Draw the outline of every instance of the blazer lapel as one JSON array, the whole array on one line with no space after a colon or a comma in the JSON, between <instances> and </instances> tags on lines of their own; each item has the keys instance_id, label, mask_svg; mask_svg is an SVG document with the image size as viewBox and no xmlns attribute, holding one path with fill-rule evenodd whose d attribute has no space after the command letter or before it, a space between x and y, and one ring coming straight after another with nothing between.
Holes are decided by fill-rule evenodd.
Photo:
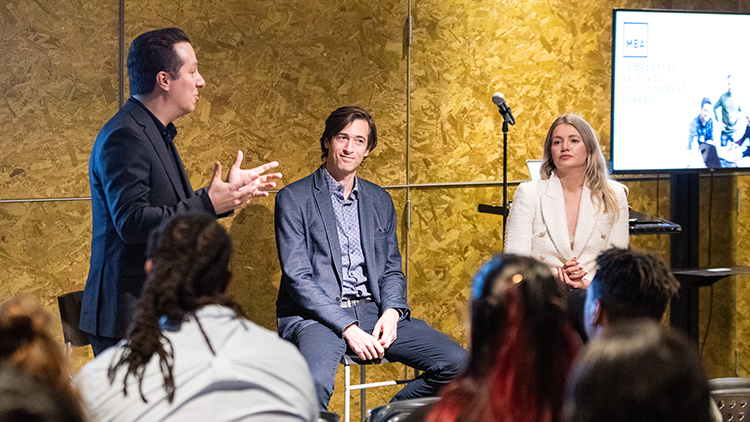
<instances>
[{"instance_id":1,"label":"blazer lapel","mask_svg":"<svg viewBox=\"0 0 750 422\"><path fill-rule=\"evenodd\" d=\"M359 206L358 210L360 226L360 235L365 261L365 263L375 262L374 251L375 218L372 200L367 191L364 184L358 180L358 191L359 196L358 200ZM374 269L375 265L366 266L368 278L368 282L375 283L374 280L379 279L379 276L371 273ZM369 287L372 293L376 287L376 284Z\"/></svg>"},{"instance_id":2,"label":"blazer lapel","mask_svg":"<svg viewBox=\"0 0 750 422\"><path fill-rule=\"evenodd\" d=\"M314 184L314 198L322 219L330 249L333 262L338 278L340 284L342 279L341 248L338 239L338 233L336 221L327 182L323 173L323 167L320 167L314 174L313 180Z\"/></svg>"},{"instance_id":3,"label":"blazer lapel","mask_svg":"<svg viewBox=\"0 0 750 422\"><path fill-rule=\"evenodd\" d=\"M579 256L593 233L595 228L598 216L594 205L591 200L591 193L588 187L584 185L581 196L576 230L574 244L574 250L575 256Z\"/></svg>"},{"instance_id":4,"label":"blazer lapel","mask_svg":"<svg viewBox=\"0 0 750 422\"><path fill-rule=\"evenodd\" d=\"M541 196L541 207L542 215L549 233L551 239L559 253L567 260L573 259L573 252L570 246L563 190L559 179L553 174L547 181L547 186L546 190Z\"/></svg>"},{"instance_id":5,"label":"blazer lapel","mask_svg":"<svg viewBox=\"0 0 750 422\"><path fill-rule=\"evenodd\" d=\"M195 196L194 190L193 190L188 176L187 175L184 165L179 154L176 150L176 145L175 147L175 157L178 168L177 168L179 175L179 180L181 180L184 185L184 192L187 197L191 197ZM174 179L173 184L174 186Z\"/></svg>"},{"instance_id":6,"label":"blazer lapel","mask_svg":"<svg viewBox=\"0 0 750 422\"><path fill-rule=\"evenodd\" d=\"M186 200L186 189L183 185L179 170L175 166L175 162L172 158L171 152L169 151L163 138L157 129L151 116L140 106L129 100L123 108L127 107L129 112L134 119L143 129L144 133L151 143L160 161L165 169L167 175L176 193L181 200ZM182 165L178 155L177 161ZM183 173L185 169L180 169ZM184 180L188 180L186 176Z\"/></svg>"}]
</instances>

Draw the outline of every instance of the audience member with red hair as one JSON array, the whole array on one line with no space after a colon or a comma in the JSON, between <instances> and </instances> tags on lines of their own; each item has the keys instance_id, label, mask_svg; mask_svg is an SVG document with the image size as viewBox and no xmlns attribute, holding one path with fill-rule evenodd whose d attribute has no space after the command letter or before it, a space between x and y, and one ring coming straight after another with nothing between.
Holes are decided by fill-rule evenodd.
<instances>
[{"instance_id":1,"label":"audience member with red hair","mask_svg":"<svg viewBox=\"0 0 750 422\"><path fill-rule=\"evenodd\" d=\"M425 420L429 422L471 422L475 421L532 422L560 422L565 381L579 348L579 340L569 320L561 288L545 265L531 258L508 254L498 256L483 266L475 277L471 295L471 342L470 363L465 373L446 387ZM419 414L413 414L415 420Z\"/></svg>"}]
</instances>

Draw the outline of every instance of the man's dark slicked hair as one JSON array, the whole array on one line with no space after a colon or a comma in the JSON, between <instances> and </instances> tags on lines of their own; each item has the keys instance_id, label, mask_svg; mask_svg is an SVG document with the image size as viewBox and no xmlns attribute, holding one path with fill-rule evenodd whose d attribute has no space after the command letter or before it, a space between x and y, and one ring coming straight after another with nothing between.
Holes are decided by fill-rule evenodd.
<instances>
[{"instance_id":1,"label":"man's dark slicked hair","mask_svg":"<svg viewBox=\"0 0 750 422\"><path fill-rule=\"evenodd\" d=\"M370 114L362 108L354 106L347 106L339 108L332 112L326 120L325 129L320 139L323 161L328 157L328 148L326 148L325 143L331 140L350 124L356 120L363 120L367 122L369 127L369 131L367 143L367 147L368 151L372 151L377 145L377 133L375 124Z\"/></svg>"},{"instance_id":2,"label":"man's dark slicked hair","mask_svg":"<svg viewBox=\"0 0 750 422\"><path fill-rule=\"evenodd\" d=\"M131 44L127 60L127 66L131 95L143 95L153 92L156 81L156 76L160 71L165 71L174 79L179 79L179 71L184 63L175 50L174 45L181 42L190 42L189 37L179 28L165 28L147 32L138 36Z\"/></svg>"},{"instance_id":3,"label":"man's dark slicked hair","mask_svg":"<svg viewBox=\"0 0 750 422\"><path fill-rule=\"evenodd\" d=\"M638 253L628 249L612 248L601 253L596 260L598 269L589 287L594 295L599 301L602 309L606 311L607 316L612 323L619 321L641 318L648 318L660 320L670 299L676 294L679 288L679 283L663 263L653 256Z\"/></svg>"}]
</instances>

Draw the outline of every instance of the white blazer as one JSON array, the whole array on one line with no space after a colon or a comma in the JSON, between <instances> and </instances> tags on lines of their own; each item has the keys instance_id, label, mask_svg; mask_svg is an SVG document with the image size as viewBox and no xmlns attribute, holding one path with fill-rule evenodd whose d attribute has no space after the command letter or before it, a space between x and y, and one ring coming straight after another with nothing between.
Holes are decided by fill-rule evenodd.
<instances>
[{"instance_id":1,"label":"white blazer","mask_svg":"<svg viewBox=\"0 0 750 422\"><path fill-rule=\"evenodd\" d=\"M559 178L553 173L549 179L523 183L516 190L507 223L504 252L535 257L554 270L576 256L586 273L586 279L592 280L596 269L595 258L603 251L612 247L627 248L629 243L628 208L625 187L614 180L609 182L617 194L619 214L613 223L598 205L591 200L591 191L584 185L581 197L577 225L572 250L568 230L566 212L562 187Z\"/></svg>"}]
</instances>

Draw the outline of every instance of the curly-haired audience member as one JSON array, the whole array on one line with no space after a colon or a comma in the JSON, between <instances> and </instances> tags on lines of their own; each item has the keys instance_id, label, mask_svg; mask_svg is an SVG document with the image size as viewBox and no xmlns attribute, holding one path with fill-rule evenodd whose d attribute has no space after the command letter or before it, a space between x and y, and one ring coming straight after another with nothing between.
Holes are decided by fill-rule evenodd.
<instances>
[{"instance_id":1,"label":"curly-haired audience member","mask_svg":"<svg viewBox=\"0 0 750 422\"><path fill-rule=\"evenodd\" d=\"M148 276L132 325L125 339L84 367L77 379L84 397L97 420L118 421L166 421L170 420L223 421L312 421L318 412L313 384L307 365L294 345L279 338L277 334L244 319L241 307L225 293L231 278L230 269L231 241L226 231L211 215L178 215L154 231L148 243L146 269Z\"/></svg>"},{"instance_id":2,"label":"curly-haired audience member","mask_svg":"<svg viewBox=\"0 0 750 422\"><path fill-rule=\"evenodd\" d=\"M431 422L553 422L560 421L565 381L579 348L579 340L568 318L565 302L561 295L560 287L546 265L528 257L507 254L498 256L483 266L475 277L471 295L471 349L469 366L465 373L446 387L425 420Z\"/></svg>"},{"instance_id":3,"label":"curly-haired audience member","mask_svg":"<svg viewBox=\"0 0 750 422\"><path fill-rule=\"evenodd\" d=\"M601 253L596 260L598 270L587 291L584 309L584 321L587 334L590 338L599 337L604 329L615 323L636 319L647 318L659 321L662 317L670 300L679 290L680 284L665 265L655 257L626 249L612 248Z\"/></svg>"}]
</instances>

